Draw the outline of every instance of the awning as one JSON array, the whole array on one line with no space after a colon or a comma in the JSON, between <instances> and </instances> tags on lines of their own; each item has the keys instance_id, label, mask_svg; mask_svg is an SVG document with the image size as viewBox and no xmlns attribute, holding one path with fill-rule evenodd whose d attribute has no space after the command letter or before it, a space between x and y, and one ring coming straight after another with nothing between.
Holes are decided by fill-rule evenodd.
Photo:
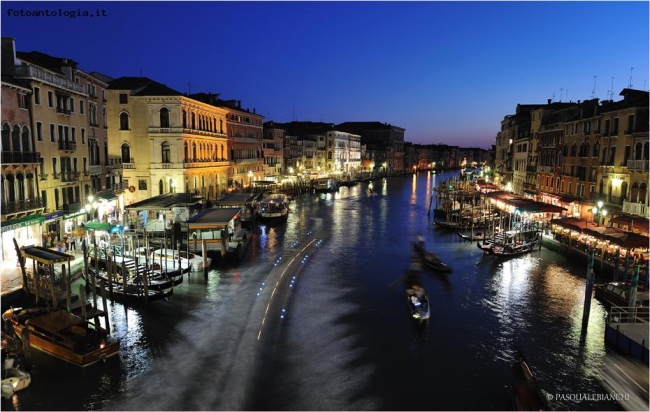
<instances>
[{"instance_id":1,"label":"awning","mask_svg":"<svg viewBox=\"0 0 650 412\"><path fill-rule=\"evenodd\" d=\"M2 223L1 232L4 232L15 229L41 223L45 220L43 216L39 213L36 214L19 218L7 221Z\"/></svg>"},{"instance_id":2,"label":"awning","mask_svg":"<svg viewBox=\"0 0 650 412\"><path fill-rule=\"evenodd\" d=\"M94 222L90 221L92 222L87 222L84 227L85 230L91 230L110 231L111 227L112 226L108 223L98 222Z\"/></svg>"},{"instance_id":3,"label":"awning","mask_svg":"<svg viewBox=\"0 0 650 412\"><path fill-rule=\"evenodd\" d=\"M97 194L98 197L105 200L109 201L112 200L117 199L117 196L112 192L103 192L105 193L101 193Z\"/></svg>"},{"instance_id":4,"label":"awning","mask_svg":"<svg viewBox=\"0 0 650 412\"><path fill-rule=\"evenodd\" d=\"M578 200L578 199L572 196L568 196L567 195L560 197L558 201L564 203L569 204L574 202Z\"/></svg>"}]
</instances>

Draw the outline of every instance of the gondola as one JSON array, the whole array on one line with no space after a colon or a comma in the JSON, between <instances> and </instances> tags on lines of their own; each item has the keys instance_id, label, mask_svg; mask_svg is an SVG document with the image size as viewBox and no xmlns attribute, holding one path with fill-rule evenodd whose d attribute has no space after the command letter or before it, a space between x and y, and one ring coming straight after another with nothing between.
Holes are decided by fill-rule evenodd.
<instances>
[{"instance_id":1,"label":"gondola","mask_svg":"<svg viewBox=\"0 0 650 412\"><path fill-rule=\"evenodd\" d=\"M514 243L500 244L494 244L491 249L491 253L496 257L501 258L506 258L519 256L528 253L532 251L539 245L540 241L539 235L531 240Z\"/></svg>"},{"instance_id":2,"label":"gondola","mask_svg":"<svg viewBox=\"0 0 650 412\"><path fill-rule=\"evenodd\" d=\"M414 320L427 320L430 316L430 306L428 297L424 288L418 285L413 285L406 289L406 298L409 311Z\"/></svg>"},{"instance_id":3,"label":"gondola","mask_svg":"<svg viewBox=\"0 0 650 412\"><path fill-rule=\"evenodd\" d=\"M413 242L412 245L413 250L417 253L421 260L423 264L432 269L439 272L448 273L452 272L452 268L440 260L438 256L426 250L422 244Z\"/></svg>"},{"instance_id":4,"label":"gondola","mask_svg":"<svg viewBox=\"0 0 650 412\"><path fill-rule=\"evenodd\" d=\"M551 410L550 406L547 399L541 391L538 384L533 375L524 356L521 351L517 351L517 358L512 367L513 404L514 410L521 411L547 411Z\"/></svg>"},{"instance_id":5,"label":"gondola","mask_svg":"<svg viewBox=\"0 0 650 412\"><path fill-rule=\"evenodd\" d=\"M484 240L485 238L485 233L483 232L475 232L471 231L468 233L464 233L459 230L458 232L458 236L465 240L471 241L480 240Z\"/></svg>"}]
</instances>

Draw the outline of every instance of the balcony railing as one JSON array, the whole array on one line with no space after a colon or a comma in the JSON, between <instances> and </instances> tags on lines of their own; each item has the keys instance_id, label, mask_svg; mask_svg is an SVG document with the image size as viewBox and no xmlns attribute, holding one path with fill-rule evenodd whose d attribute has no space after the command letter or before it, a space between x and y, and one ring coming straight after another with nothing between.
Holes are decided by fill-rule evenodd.
<instances>
[{"instance_id":1,"label":"balcony railing","mask_svg":"<svg viewBox=\"0 0 650 412\"><path fill-rule=\"evenodd\" d=\"M131 163L122 163L123 170L124 169L135 169L135 163L133 162Z\"/></svg>"},{"instance_id":2,"label":"balcony railing","mask_svg":"<svg viewBox=\"0 0 650 412\"><path fill-rule=\"evenodd\" d=\"M102 173L102 165L90 165L90 174L93 175L97 175Z\"/></svg>"},{"instance_id":3,"label":"balcony railing","mask_svg":"<svg viewBox=\"0 0 650 412\"><path fill-rule=\"evenodd\" d=\"M540 173L553 173L555 168L554 166L537 166L537 172Z\"/></svg>"},{"instance_id":4,"label":"balcony railing","mask_svg":"<svg viewBox=\"0 0 650 412\"><path fill-rule=\"evenodd\" d=\"M7 202L2 202L1 207L2 213L7 214L27 211L40 208L43 208L43 204L40 197L36 198L24 200L11 201Z\"/></svg>"},{"instance_id":5,"label":"balcony railing","mask_svg":"<svg viewBox=\"0 0 650 412\"><path fill-rule=\"evenodd\" d=\"M628 160L627 165L628 171L631 171L644 172L648 171L648 167L649 161L647 160Z\"/></svg>"},{"instance_id":6,"label":"balcony railing","mask_svg":"<svg viewBox=\"0 0 650 412\"><path fill-rule=\"evenodd\" d=\"M32 78L44 81L44 82L73 91L78 93L85 94L82 86L72 81L60 76L55 75L51 72L38 67L24 63L21 65L15 66L15 76L23 78Z\"/></svg>"},{"instance_id":7,"label":"balcony railing","mask_svg":"<svg viewBox=\"0 0 650 412\"><path fill-rule=\"evenodd\" d=\"M643 203L632 203L634 202L623 201L623 205L622 209L623 213L640 216L648 218L648 210L647 206Z\"/></svg>"},{"instance_id":8,"label":"balcony railing","mask_svg":"<svg viewBox=\"0 0 650 412\"><path fill-rule=\"evenodd\" d=\"M40 152L7 152L3 151L1 154L1 163L6 164L18 164L35 163L40 164Z\"/></svg>"},{"instance_id":9,"label":"balcony railing","mask_svg":"<svg viewBox=\"0 0 650 412\"><path fill-rule=\"evenodd\" d=\"M116 183L112 184L112 190L117 192L126 190L127 187L125 182L119 182L121 183Z\"/></svg>"},{"instance_id":10,"label":"balcony railing","mask_svg":"<svg viewBox=\"0 0 650 412\"><path fill-rule=\"evenodd\" d=\"M40 173L40 180L46 180L48 176L48 174L46 173Z\"/></svg>"},{"instance_id":11,"label":"balcony railing","mask_svg":"<svg viewBox=\"0 0 650 412\"><path fill-rule=\"evenodd\" d=\"M76 149L76 142L60 141L58 143L58 149L64 151L75 151Z\"/></svg>"},{"instance_id":12,"label":"balcony railing","mask_svg":"<svg viewBox=\"0 0 650 412\"><path fill-rule=\"evenodd\" d=\"M72 112L68 109L60 107L56 107L56 112L59 114L70 115L71 113Z\"/></svg>"}]
</instances>

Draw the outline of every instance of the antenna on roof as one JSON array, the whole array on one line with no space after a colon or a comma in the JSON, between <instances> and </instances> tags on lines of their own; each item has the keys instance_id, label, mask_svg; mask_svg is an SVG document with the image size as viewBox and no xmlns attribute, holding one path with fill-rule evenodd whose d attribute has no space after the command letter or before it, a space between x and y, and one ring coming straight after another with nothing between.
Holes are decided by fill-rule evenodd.
<instances>
[{"instance_id":1,"label":"antenna on roof","mask_svg":"<svg viewBox=\"0 0 650 412\"><path fill-rule=\"evenodd\" d=\"M568 93L569 89L566 89L565 101L566 99L567 103L569 101L568 98Z\"/></svg>"},{"instance_id":2,"label":"antenna on roof","mask_svg":"<svg viewBox=\"0 0 650 412\"><path fill-rule=\"evenodd\" d=\"M609 100L613 100L613 81L615 77L613 75L611 78L611 84Z\"/></svg>"},{"instance_id":3,"label":"antenna on roof","mask_svg":"<svg viewBox=\"0 0 650 412\"><path fill-rule=\"evenodd\" d=\"M632 75L633 67L631 67L630 70L630 80L628 88L632 88Z\"/></svg>"},{"instance_id":4,"label":"antenna on roof","mask_svg":"<svg viewBox=\"0 0 650 412\"><path fill-rule=\"evenodd\" d=\"M564 91L563 87L560 89L560 102L562 102L562 101L563 89Z\"/></svg>"},{"instance_id":5,"label":"antenna on roof","mask_svg":"<svg viewBox=\"0 0 650 412\"><path fill-rule=\"evenodd\" d=\"M591 95L592 100L594 97L595 92L596 88L596 83L597 75L592 76L594 77L594 84L593 89Z\"/></svg>"}]
</instances>

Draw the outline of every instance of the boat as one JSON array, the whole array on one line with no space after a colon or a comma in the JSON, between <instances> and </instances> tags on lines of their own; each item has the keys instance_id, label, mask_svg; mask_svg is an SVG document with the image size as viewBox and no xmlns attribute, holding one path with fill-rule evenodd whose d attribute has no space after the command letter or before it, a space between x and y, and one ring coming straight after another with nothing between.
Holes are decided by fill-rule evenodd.
<instances>
[{"instance_id":1,"label":"boat","mask_svg":"<svg viewBox=\"0 0 650 412\"><path fill-rule=\"evenodd\" d=\"M157 265L158 268L164 271L180 269L184 273L193 270L203 270L202 258L192 253L188 255L186 251L181 251L179 256L179 251L169 248L162 248L158 249L154 249L149 256L149 262L153 265ZM208 267L211 262L211 258L208 258ZM198 267L199 269L194 269Z\"/></svg>"},{"instance_id":2,"label":"boat","mask_svg":"<svg viewBox=\"0 0 650 412\"><path fill-rule=\"evenodd\" d=\"M631 286L631 282L615 281L604 283L594 285L595 297L605 305L609 307L614 306L625 307L629 307L629 297ZM643 285L637 285L636 300L636 306L648 308L650 305L650 299L649 292Z\"/></svg>"},{"instance_id":3,"label":"boat","mask_svg":"<svg viewBox=\"0 0 650 412\"><path fill-rule=\"evenodd\" d=\"M530 240L526 240L503 244L494 243L491 248L491 254L497 257L502 258L506 258L519 256L532 251L538 246L541 240L538 235L536 237Z\"/></svg>"},{"instance_id":4,"label":"boat","mask_svg":"<svg viewBox=\"0 0 650 412\"><path fill-rule=\"evenodd\" d=\"M409 311L414 320L427 320L430 316L430 307L428 297L424 288L418 285L413 285L406 289L406 298Z\"/></svg>"},{"instance_id":5,"label":"boat","mask_svg":"<svg viewBox=\"0 0 650 412\"><path fill-rule=\"evenodd\" d=\"M261 200L257 211L258 217L262 220L278 220L287 218L289 209L288 206L288 200L286 196L282 194L273 194L266 197Z\"/></svg>"},{"instance_id":6,"label":"boat","mask_svg":"<svg viewBox=\"0 0 650 412\"><path fill-rule=\"evenodd\" d=\"M412 243L412 246L415 252L417 253L421 260L426 266L439 272L448 273L452 271L451 267L446 264L440 260L438 256L426 250L422 241L416 243Z\"/></svg>"},{"instance_id":7,"label":"boat","mask_svg":"<svg viewBox=\"0 0 650 412\"><path fill-rule=\"evenodd\" d=\"M121 272L116 274L110 281L106 270L101 270L97 271L95 267L89 265L89 270L95 274L95 285L99 288L103 287L107 297L124 302L141 302L141 303L164 299L172 296L174 283L172 279L164 277L161 273L152 271L147 271L146 276L144 272L136 275L129 274L125 285ZM145 289L144 281L146 277L147 286Z\"/></svg>"},{"instance_id":8,"label":"boat","mask_svg":"<svg viewBox=\"0 0 650 412\"><path fill-rule=\"evenodd\" d=\"M318 193L332 193L338 191L338 185L336 180L331 178L324 178L322 179L316 179L312 181L312 186L314 191Z\"/></svg>"},{"instance_id":9,"label":"boat","mask_svg":"<svg viewBox=\"0 0 650 412\"><path fill-rule=\"evenodd\" d=\"M31 384L31 377L30 373L23 371L15 365L15 358L5 355L5 351L3 347L2 351L3 357L1 387L2 398L8 399L16 392L26 388Z\"/></svg>"},{"instance_id":10,"label":"boat","mask_svg":"<svg viewBox=\"0 0 650 412\"><path fill-rule=\"evenodd\" d=\"M518 351L517 358L511 369L512 375L513 399L513 404L514 410L521 411L547 411L552 410L549 405L546 396L542 393L536 380L528 365L526 360L521 351Z\"/></svg>"},{"instance_id":11,"label":"boat","mask_svg":"<svg viewBox=\"0 0 650 412\"><path fill-rule=\"evenodd\" d=\"M25 308L11 308L3 313L2 317L4 321L10 323L16 335L21 339L28 338L29 345L50 355L81 367L86 367L120 353L120 341L107 333L101 326L63 309L51 311L43 307Z\"/></svg>"},{"instance_id":12,"label":"boat","mask_svg":"<svg viewBox=\"0 0 650 412\"><path fill-rule=\"evenodd\" d=\"M458 230L458 236L465 240L470 241L481 240L485 240L485 233L480 231L474 232L475 231L471 230L468 232L463 232L460 230Z\"/></svg>"}]
</instances>

